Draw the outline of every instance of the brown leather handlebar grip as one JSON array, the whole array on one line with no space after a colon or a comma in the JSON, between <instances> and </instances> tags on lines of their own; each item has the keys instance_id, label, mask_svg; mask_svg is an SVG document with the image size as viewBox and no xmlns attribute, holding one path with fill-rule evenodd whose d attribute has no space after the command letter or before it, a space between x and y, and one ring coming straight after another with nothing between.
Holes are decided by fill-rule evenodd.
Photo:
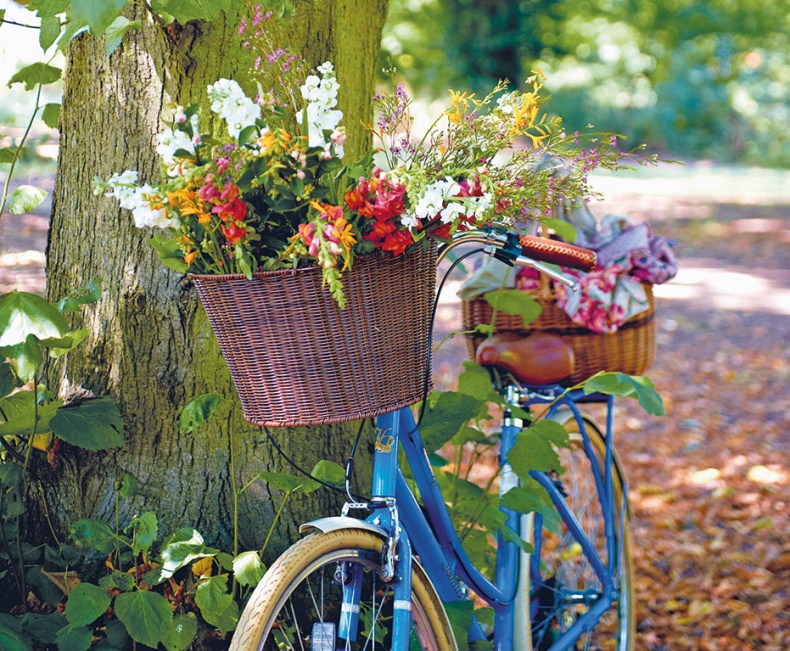
<instances>
[{"instance_id":1,"label":"brown leather handlebar grip","mask_svg":"<svg viewBox=\"0 0 790 651\"><path fill-rule=\"evenodd\" d=\"M555 264L584 271L591 271L596 265L596 256L595 252L563 242L535 236L519 235L519 241L524 255L536 260Z\"/></svg>"}]
</instances>

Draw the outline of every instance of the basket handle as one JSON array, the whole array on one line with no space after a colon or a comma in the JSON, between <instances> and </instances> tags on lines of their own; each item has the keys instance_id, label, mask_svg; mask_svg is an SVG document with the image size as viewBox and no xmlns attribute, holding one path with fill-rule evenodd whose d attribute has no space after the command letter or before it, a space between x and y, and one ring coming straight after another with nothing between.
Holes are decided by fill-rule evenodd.
<instances>
[{"instance_id":1,"label":"basket handle","mask_svg":"<svg viewBox=\"0 0 790 651\"><path fill-rule=\"evenodd\" d=\"M596 265L596 256L595 252L563 242L535 236L519 235L519 241L524 255L536 260L555 264L584 271L591 271Z\"/></svg>"}]
</instances>

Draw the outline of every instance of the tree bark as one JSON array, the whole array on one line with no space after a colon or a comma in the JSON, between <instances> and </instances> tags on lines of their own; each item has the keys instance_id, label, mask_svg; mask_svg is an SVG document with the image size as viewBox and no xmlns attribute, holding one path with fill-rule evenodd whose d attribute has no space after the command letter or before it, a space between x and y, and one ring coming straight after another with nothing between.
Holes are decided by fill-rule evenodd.
<instances>
[{"instance_id":1,"label":"tree bark","mask_svg":"<svg viewBox=\"0 0 790 651\"><path fill-rule=\"evenodd\" d=\"M136 495L120 502L120 522L126 524L133 515L154 510L165 535L182 526L194 526L212 543L229 550L234 535L230 453L235 450L235 482L242 486L263 470L289 470L259 429L246 423L215 338L189 280L162 267L143 232L134 228L130 214L111 200L92 195L91 180L128 169L139 170L141 182L158 180L155 140L175 104L206 103L206 86L224 76L243 81L255 55L239 47L235 25L222 20L162 28L140 12L143 28L130 33L108 60L99 39L85 33L69 46L61 118L61 146L47 255L48 294L52 300L101 277L103 290L100 303L86 308L80 319L91 331L90 338L59 367L53 382L63 396L86 390L115 399L125 420L127 446L115 452L90 453L63 445L55 468L38 467L46 497L32 512L35 518L48 514L60 536L74 520L89 517L115 522L115 481L129 475L137 485ZM368 144L361 122L369 122L376 61L387 0L300 0L290 21L283 47L301 55L311 66L333 60L341 87L340 107L349 133L347 155L351 160ZM273 431L287 454L309 469L323 457L343 464L358 426L354 425ZM258 482L242 495L239 512L241 547L260 547L282 496L272 496L265 484ZM303 519L334 510L338 498L323 490L306 500L293 499L277 532L271 553L282 547ZM226 398L213 421L190 434L178 433L178 412L194 397L212 391Z\"/></svg>"}]
</instances>

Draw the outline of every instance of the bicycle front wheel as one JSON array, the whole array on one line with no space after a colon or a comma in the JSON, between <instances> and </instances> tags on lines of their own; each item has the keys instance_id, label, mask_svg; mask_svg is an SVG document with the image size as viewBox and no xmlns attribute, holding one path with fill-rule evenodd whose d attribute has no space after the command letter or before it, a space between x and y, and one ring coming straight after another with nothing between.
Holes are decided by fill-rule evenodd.
<instances>
[{"instance_id":1,"label":"bicycle front wheel","mask_svg":"<svg viewBox=\"0 0 790 651\"><path fill-rule=\"evenodd\" d=\"M561 450L560 455L565 474L555 479L567 505L596 549L605 566L612 568L618 598L593 628L579 637L572 648L587 651L632 651L634 646L635 618L632 559L630 553L628 530L629 511L622 509L624 477L616 459L613 467L614 539L614 557L609 559L603 513L604 506L593 475L593 468L597 467L603 475L605 459L605 438L599 425L586 416L584 422L590 444L589 449L585 448L578 424L571 414L567 412L567 418L560 418L569 434L571 442L570 448ZM532 648L536 651L545 651L601 598L602 585L581 545L565 523L561 521L559 534L540 526L540 518L535 518L534 541L540 557L532 559L530 612L532 635Z\"/></svg>"},{"instance_id":2,"label":"bicycle front wheel","mask_svg":"<svg viewBox=\"0 0 790 651\"><path fill-rule=\"evenodd\" d=\"M231 651L307 650L318 651L344 649L355 651L390 650L393 605L393 585L380 579L383 540L371 532L360 530L341 530L335 532L311 534L288 549L270 568L253 593L240 619L230 647ZM454 651L456 646L447 616L435 590L422 569L415 562L412 577L412 588L410 648L434 651ZM341 619L350 610L359 614L356 631L346 639ZM351 603L344 599L344 587L352 581L356 581L358 597Z\"/></svg>"}]
</instances>

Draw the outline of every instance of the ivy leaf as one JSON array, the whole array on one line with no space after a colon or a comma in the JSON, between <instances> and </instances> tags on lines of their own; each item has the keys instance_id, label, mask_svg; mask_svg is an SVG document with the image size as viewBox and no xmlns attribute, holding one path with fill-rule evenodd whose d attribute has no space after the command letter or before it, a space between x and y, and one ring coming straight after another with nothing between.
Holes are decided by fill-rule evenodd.
<instances>
[{"instance_id":1,"label":"ivy leaf","mask_svg":"<svg viewBox=\"0 0 790 651\"><path fill-rule=\"evenodd\" d=\"M8 396L16 387L14 376L11 370L10 364L4 361L0 363L0 397Z\"/></svg>"},{"instance_id":2,"label":"ivy leaf","mask_svg":"<svg viewBox=\"0 0 790 651\"><path fill-rule=\"evenodd\" d=\"M265 568L256 551L248 551L240 554L233 559L232 566L235 578L240 585L256 587L265 573Z\"/></svg>"},{"instance_id":3,"label":"ivy leaf","mask_svg":"<svg viewBox=\"0 0 790 651\"><path fill-rule=\"evenodd\" d=\"M0 297L0 347L17 345L26 341L28 335L33 335L39 339L46 339L52 337L60 337L66 334L69 330L67 322L61 313L43 298L34 294L15 290Z\"/></svg>"},{"instance_id":4,"label":"ivy leaf","mask_svg":"<svg viewBox=\"0 0 790 651\"><path fill-rule=\"evenodd\" d=\"M87 551L95 550L102 554L107 554L113 550L116 542L116 537L114 533L106 523L97 520L85 519L76 522L72 524L69 531L70 537L77 548Z\"/></svg>"},{"instance_id":5,"label":"ivy leaf","mask_svg":"<svg viewBox=\"0 0 790 651\"><path fill-rule=\"evenodd\" d=\"M62 404L59 400L42 405L34 406L35 395L30 391L21 391L0 400L0 407L8 420L0 425L0 435L5 436L31 436L34 431L39 434L50 431L50 422Z\"/></svg>"},{"instance_id":6,"label":"ivy leaf","mask_svg":"<svg viewBox=\"0 0 790 651\"><path fill-rule=\"evenodd\" d=\"M502 399L501 395L493 388L489 371L480 365L470 361L463 361L464 371L458 376L458 392L490 402L501 403Z\"/></svg>"},{"instance_id":7,"label":"ivy leaf","mask_svg":"<svg viewBox=\"0 0 790 651\"><path fill-rule=\"evenodd\" d=\"M92 34L98 36L104 32L113 22L118 16L129 0L72 0L71 7L72 5L71 14L74 20L87 24L90 28Z\"/></svg>"},{"instance_id":8,"label":"ivy leaf","mask_svg":"<svg viewBox=\"0 0 790 651\"><path fill-rule=\"evenodd\" d=\"M41 18L55 16L55 15L64 13L69 9L70 0L31 0L28 6L28 9L36 11Z\"/></svg>"},{"instance_id":9,"label":"ivy leaf","mask_svg":"<svg viewBox=\"0 0 790 651\"><path fill-rule=\"evenodd\" d=\"M65 407L60 409L50 422L51 429L58 438L83 449L92 450L103 450L122 447L126 444L123 436L124 424L116 405L110 398L88 400L72 407Z\"/></svg>"},{"instance_id":10,"label":"ivy leaf","mask_svg":"<svg viewBox=\"0 0 790 651\"><path fill-rule=\"evenodd\" d=\"M90 281L86 286L73 290L56 304L56 308L61 312L65 314L77 311L81 305L91 304L97 302L101 296L101 280L97 281Z\"/></svg>"},{"instance_id":11,"label":"ivy leaf","mask_svg":"<svg viewBox=\"0 0 790 651\"><path fill-rule=\"evenodd\" d=\"M0 164L9 163L13 163L16 157L17 153L17 147L4 147L0 149Z\"/></svg>"},{"instance_id":12,"label":"ivy leaf","mask_svg":"<svg viewBox=\"0 0 790 651\"><path fill-rule=\"evenodd\" d=\"M516 441L508 454L508 461L516 474L524 481L529 480L529 470L534 470L562 472L562 464L554 447L564 447L568 445L569 439L567 432L563 426L553 421L543 420L535 423L517 435Z\"/></svg>"},{"instance_id":13,"label":"ivy leaf","mask_svg":"<svg viewBox=\"0 0 790 651\"><path fill-rule=\"evenodd\" d=\"M169 602L161 595L155 592L138 590L133 592L120 594L116 597L114 607L117 617L125 626L129 634L135 641L150 647L156 648L173 622L173 613Z\"/></svg>"},{"instance_id":14,"label":"ivy leaf","mask_svg":"<svg viewBox=\"0 0 790 651\"><path fill-rule=\"evenodd\" d=\"M8 203L8 209L11 214L17 215L21 215L32 211L40 205L47 197L47 191L37 187L29 185L21 185L11 193Z\"/></svg>"},{"instance_id":15,"label":"ivy leaf","mask_svg":"<svg viewBox=\"0 0 790 651\"><path fill-rule=\"evenodd\" d=\"M39 344L50 349L50 356L53 358L58 358L74 349L90 334L90 330L86 329L80 329L71 332L63 338L50 338L38 341Z\"/></svg>"},{"instance_id":16,"label":"ivy leaf","mask_svg":"<svg viewBox=\"0 0 790 651\"><path fill-rule=\"evenodd\" d=\"M160 569L160 575L163 580L172 576L175 572L197 559L216 555L218 550L206 546L200 533L190 528L182 528L171 536L162 547L161 554L162 565Z\"/></svg>"},{"instance_id":17,"label":"ivy leaf","mask_svg":"<svg viewBox=\"0 0 790 651\"><path fill-rule=\"evenodd\" d=\"M135 581L134 577L130 574L116 571L109 575L102 577L99 581L99 585L106 590L116 589L122 592L127 592L133 589Z\"/></svg>"},{"instance_id":18,"label":"ivy leaf","mask_svg":"<svg viewBox=\"0 0 790 651\"><path fill-rule=\"evenodd\" d=\"M33 647L27 636L23 633L21 625L15 617L5 613L0 613L0 649L11 651L33 651Z\"/></svg>"},{"instance_id":19,"label":"ivy leaf","mask_svg":"<svg viewBox=\"0 0 790 651\"><path fill-rule=\"evenodd\" d=\"M319 485L308 478L272 471L265 471L258 474L257 478L266 483L271 487L281 492L290 493L298 491L301 492L313 492L309 489L299 491L306 483L315 484L317 488Z\"/></svg>"},{"instance_id":20,"label":"ivy leaf","mask_svg":"<svg viewBox=\"0 0 790 651\"><path fill-rule=\"evenodd\" d=\"M167 267L181 273L185 273L188 270L189 266L185 261L177 240L165 238L155 234L149 241L155 250L161 262Z\"/></svg>"},{"instance_id":21,"label":"ivy leaf","mask_svg":"<svg viewBox=\"0 0 790 651\"><path fill-rule=\"evenodd\" d=\"M61 24L60 19L56 16L43 16L41 20L39 38L39 43L42 50L45 51L58 39L61 29Z\"/></svg>"},{"instance_id":22,"label":"ivy leaf","mask_svg":"<svg viewBox=\"0 0 790 651\"><path fill-rule=\"evenodd\" d=\"M227 590L228 575L218 575L205 580L197 587L195 599L195 603L198 607L203 618L211 625L215 627L223 634L235 628L239 617L238 606Z\"/></svg>"},{"instance_id":23,"label":"ivy leaf","mask_svg":"<svg viewBox=\"0 0 790 651\"><path fill-rule=\"evenodd\" d=\"M120 44L126 33L131 29L139 29L142 23L138 20L132 22L123 16L118 16L107 28L105 32L105 54L109 57L112 53Z\"/></svg>"},{"instance_id":24,"label":"ivy leaf","mask_svg":"<svg viewBox=\"0 0 790 651\"><path fill-rule=\"evenodd\" d=\"M134 555L149 551L155 540L158 532L158 526L156 514L152 512L146 512L141 516L133 518L130 524L123 532L128 533L134 531L132 551Z\"/></svg>"},{"instance_id":25,"label":"ivy leaf","mask_svg":"<svg viewBox=\"0 0 790 651\"><path fill-rule=\"evenodd\" d=\"M59 103L48 103L43 107L42 118L43 122L50 128L54 129L58 129L61 106Z\"/></svg>"},{"instance_id":26,"label":"ivy leaf","mask_svg":"<svg viewBox=\"0 0 790 651\"><path fill-rule=\"evenodd\" d=\"M577 234L576 229L573 225L563 219L553 218L542 218L541 222L556 233L558 237L567 242L572 243L576 241Z\"/></svg>"},{"instance_id":27,"label":"ivy leaf","mask_svg":"<svg viewBox=\"0 0 790 651\"><path fill-rule=\"evenodd\" d=\"M320 460L311 471L311 475L317 479L337 487L343 487L345 484L345 469L337 463L327 460Z\"/></svg>"},{"instance_id":28,"label":"ivy leaf","mask_svg":"<svg viewBox=\"0 0 790 651\"><path fill-rule=\"evenodd\" d=\"M198 623L194 613L189 612L185 614L180 614L175 616L172 623L164 633L162 642L168 651L185 651L191 644L197 635L198 627Z\"/></svg>"},{"instance_id":29,"label":"ivy leaf","mask_svg":"<svg viewBox=\"0 0 790 651\"><path fill-rule=\"evenodd\" d=\"M89 625L106 612L111 602L111 597L104 588L92 584L83 582L76 585L71 591L65 607L65 614L71 628Z\"/></svg>"},{"instance_id":30,"label":"ivy leaf","mask_svg":"<svg viewBox=\"0 0 790 651\"><path fill-rule=\"evenodd\" d=\"M71 626L67 626L57 631L56 640L58 651L88 651L92 645L93 630L86 626L75 628Z\"/></svg>"},{"instance_id":31,"label":"ivy leaf","mask_svg":"<svg viewBox=\"0 0 790 651\"><path fill-rule=\"evenodd\" d=\"M25 90L31 90L40 84L47 84L55 82L61 78L62 69L40 62L36 62L21 69L14 74L8 83L9 88L15 83L25 83Z\"/></svg>"},{"instance_id":32,"label":"ivy leaf","mask_svg":"<svg viewBox=\"0 0 790 651\"><path fill-rule=\"evenodd\" d=\"M28 612L20 618L23 630L37 639L41 643L55 645L57 634L62 628L68 624L64 615L58 612L53 612L46 615L36 613ZM63 594L58 591L59 596Z\"/></svg>"},{"instance_id":33,"label":"ivy leaf","mask_svg":"<svg viewBox=\"0 0 790 651\"><path fill-rule=\"evenodd\" d=\"M525 327L526 327L540 316L542 309L541 305L534 299L525 292L517 289L504 289L485 293L484 297L494 310L498 311L511 315L521 316Z\"/></svg>"},{"instance_id":34,"label":"ivy leaf","mask_svg":"<svg viewBox=\"0 0 790 651\"><path fill-rule=\"evenodd\" d=\"M435 403L426 409L420 428L425 448L429 452L434 452L455 436L458 432L468 421L477 416L481 409L485 405L485 401L452 391L440 392Z\"/></svg>"},{"instance_id":35,"label":"ivy leaf","mask_svg":"<svg viewBox=\"0 0 790 651\"><path fill-rule=\"evenodd\" d=\"M179 424L179 430L184 433L190 433L202 424L206 423L210 418L221 402L222 398L218 394L212 393L208 393L197 397L190 401L182 411L180 415Z\"/></svg>"},{"instance_id":36,"label":"ivy leaf","mask_svg":"<svg viewBox=\"0 0 790 651\"><path fill-rule=\"evenodd\" d=\"M609 395L630 397L638 400L639 404L648 414L656 416L665 416L666 414L661 396L657 392L651 379L644 376L633 376L618 372L601 372L588 379L584 384L584 392L587 396L592 393L601 393Z\"/></svg>"}]
</instances>

